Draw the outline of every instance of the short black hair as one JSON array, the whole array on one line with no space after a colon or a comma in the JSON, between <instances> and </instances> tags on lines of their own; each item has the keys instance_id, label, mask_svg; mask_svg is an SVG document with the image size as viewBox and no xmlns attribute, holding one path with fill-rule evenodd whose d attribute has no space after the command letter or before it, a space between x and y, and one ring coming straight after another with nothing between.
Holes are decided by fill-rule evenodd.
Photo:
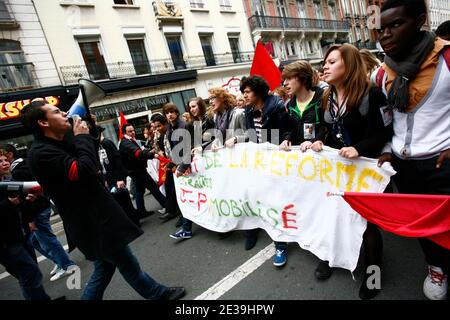
<instances>
[{"instance_id":1,"label":"short black hair","mask_svg":"<svg viewBox=\"0 0 450 320\"><path fill-rule=\"evenodd\" d=\"M270 88L266 80L261 77L257 76L250 76L248 77L244 77L241 79L240 86L240 90L243 94L245 89L248 87L255 93L255 95L263 99L265 101L269 93Z\"/></svg>"},{"instance_id":2,"label":"short black hair","mask_svg":"<svg viewBox=\"0 0 450 320\"><path fill-rule=\"evenodd\" d=\"M449 37L450 35L450 20L448 20L439 25L435 32L436 35L440 37Z\"/></svg>"},{"instance_id":3,"label":"short black hair","mask_svg":"<svg viewBox=\"0 0 450 320\"><path fill-rule=\"evenodd\" d=\"M389 0L385 1L381 9L381 13L389 9L395 8L398 7L404 7L407 14L411 17L416 18L423 14L427 15L427 6L425 2L425 0Z\"/></svg>"},{"instance_id":4,"label":"short black hair","mask_svg":"<svg viewBox=\"0 0 450 320\"><path fill-rule=\"evenodd\" d=\"M166 117L165 117L161 114L160 113L156 113L151 116L151 122L159 122L164 125L167 124L167 120Z\"/></svg>"},{"instance_id":5,"label":"short black hair","mask_svg":"<svg viewBox=\"0 0 450 320\"><path fill-rule=\"evenodd\" d=\"M126 128L130 126L134 126L132 124L128 123L127 123L123 125L121 129L123 135L124 134L126 133Z\"/></svg>"},{"instance_id":6,"label":"short black hair","mask_svg":"<svg viewBox=\"0 0 450 320\"><path fill-rule=\"evenodd\" d=\"M30 103L23 108L21 112L21 117L20 119L23 125L28 129L35 135L43 135L43 132L41 128L38 123L38 120L46 120L46 114L42 107L46 105L46 102L42 100L35 100Z\"/></svg>"}]
</instances>

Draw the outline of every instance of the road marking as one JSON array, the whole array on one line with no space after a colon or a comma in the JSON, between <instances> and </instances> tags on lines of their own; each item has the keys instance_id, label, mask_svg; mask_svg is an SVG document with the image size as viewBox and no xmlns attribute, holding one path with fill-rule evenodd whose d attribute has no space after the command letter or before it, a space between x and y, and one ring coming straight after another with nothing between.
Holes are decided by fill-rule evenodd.
<instances>
[{"instance_id":1,"label":"road marking","mask_svg":"<svg viewBox=\"0 0 450 320\"><path fill-rule=\"evenodd\" d=\"M4 272L0 274L0 280L1 280L11 275L7 272ZM42 256L37 257L37 259L38 263L39 263L47 259L46 257L41 255ZM68 248L68 245L64 245L63 247L67 252Z\"/></svg>"},{"instance_id":2,"label":"road marking","mask_svg":"<svg viewBox=\"0 0 450 320\"><path fill-rule=\"evenodd\" d=\"M193 300L216 300L219 298L258 268L265 262L273 256L274 252L274 248L273 243L269 244L269 245L247 261L210 288L200 295Z\"/></svg>"}]
</instances>

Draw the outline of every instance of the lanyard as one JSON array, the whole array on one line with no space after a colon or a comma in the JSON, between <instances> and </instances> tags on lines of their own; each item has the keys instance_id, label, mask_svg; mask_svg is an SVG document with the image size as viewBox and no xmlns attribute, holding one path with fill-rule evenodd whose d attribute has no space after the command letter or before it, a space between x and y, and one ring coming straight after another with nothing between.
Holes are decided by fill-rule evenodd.
<instances>
[{"instance_id":1,"label":"lanyard","mask_svg":"<svg viewBox=\"0 0 450 320\"><path fill-rule=\"evenodd\" d=\"M349 146L351 144L350 141L347 130L344 127L343 123L343 119L346 113L346 110L344 110L346 100L339 106L337 102L334 98L334 92L331 92L329 100L329 111L332 118L333 123L332 128L333 133L340 143L345 146ZM335 106L337 106L337 111L335 111Z\"/></svg>"}]
</instances>

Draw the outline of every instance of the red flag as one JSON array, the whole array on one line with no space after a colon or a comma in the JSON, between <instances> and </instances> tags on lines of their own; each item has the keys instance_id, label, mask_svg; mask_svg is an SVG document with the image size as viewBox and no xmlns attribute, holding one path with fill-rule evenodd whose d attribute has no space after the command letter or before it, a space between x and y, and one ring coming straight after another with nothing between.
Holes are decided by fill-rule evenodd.
<instances>
[{"instance_id":1,"label":"red flag","mask_svg":"<svg viewBox=\"0 0 450 320\"><path fill-rule=\"evenodd\" d=\"M171 160L167 158L160 156L158 158L159 162L158 177L158 186L160 186L165 183L166 177L166 165L171 162Z\"/></svg>"},{"instance_id":2,"label":"red flag","mask_svg":"<svg viewBox=\"0 0 450 320\"><path fill-rule=\"evenodd\" d=\"M119 127L119 141L122 140L123 137L122 130L123 125L128 124L128 123L123 113L124 112L120 112Z\"/></svg>"},{"instance_id":3,"label":"red flag","mask_svg":"<svg viewBox=\"0 0 450 320\"><path fill-rule=\"evenodd\" d=\"M272 91L281 85L281 72L275 64L267 51L263 45L259 40L258 42L255 51L254 57L250 71L250 75L256 75L260 76L265 79L268 83L271 91Z\"/></svg>"},{"instance_id":4,"label":"red flag","mask_svg":"<svg viewBox=\"0 0 450 320\"><path fill-rule=\"evenodd\" d=\"M402 236L411 237L425 237L445 248L450 249L450 196L446 195L433 195L399 194L367 193L345 192L343 197L348 204L364 218L385 230Z\"/></svg>"}]
</instances>

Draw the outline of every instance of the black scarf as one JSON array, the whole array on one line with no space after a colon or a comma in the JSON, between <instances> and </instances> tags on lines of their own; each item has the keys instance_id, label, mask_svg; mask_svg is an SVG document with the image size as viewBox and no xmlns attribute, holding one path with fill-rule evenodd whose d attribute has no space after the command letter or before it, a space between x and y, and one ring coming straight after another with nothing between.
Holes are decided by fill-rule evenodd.
<instances>
[{"instance_id":1,"label":"black scarf","mask_svg":"<svg viewBox=\"0 0 450 320\"><path fill-rule=\"evenodd\" d=\"M409 84L417 75L424 60L434 48L435 34L431 32L421 31L422 41L413 48L408 56L400 61L396 61L392 58L388 56L385 57L385 64L396 72L397 76L393 81L388 96L388 104L391 108L400 112L405 112L409 104Z\"/></svg>"}]
</instances>

